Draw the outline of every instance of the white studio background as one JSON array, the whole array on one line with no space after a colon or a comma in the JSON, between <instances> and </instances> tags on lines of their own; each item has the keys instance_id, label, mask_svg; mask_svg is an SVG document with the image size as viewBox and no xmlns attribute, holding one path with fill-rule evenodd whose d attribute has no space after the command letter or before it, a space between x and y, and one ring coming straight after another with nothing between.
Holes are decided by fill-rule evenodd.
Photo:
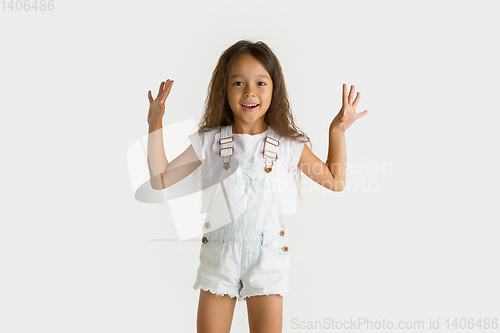
<instances>
[{"instance_id":1,"label":"white studio background","mask_svg":"<svg viewBox=\"0 0 500 333\"><path fill-rule=\"evenodd\" d=\"M210 76L222 51L240 39L266 42L280 59L297 124L312 140L314 153L324 161L327 154L329 124L341 107L342 83L353 84L362 95L357 112L368 109L367 116L355 122L346 132L348 162L352 167L347 187L342 193L326 191L303 175L303 192L298 215L287 217L291 246L290 296L284 299L283 332L320 332L319 327L306 329L309 321L365 319L373 321L422 321L427 329L431 320L440 319L439 331L446 331L446 319L460 318L491 319L499 316L499 214L495 207L498 197L498 104L495 98L499 90L498 9L497 1L306 1L194 1L54 1L54 11L0 9L1 62L0 89L3 196L0 238L0 304L2 332L195 332L198 292L192 289L198 264L199 242L175 242L175 229L166 204L145 204L135 200L128 173L127 149L147 132L148 89L156 96L160 82L170 78L176 80L167 102L164 126L191 118L200 120ZM237 302L232 331L248 332L245 303Z\"/></svg>"}]
</instances>

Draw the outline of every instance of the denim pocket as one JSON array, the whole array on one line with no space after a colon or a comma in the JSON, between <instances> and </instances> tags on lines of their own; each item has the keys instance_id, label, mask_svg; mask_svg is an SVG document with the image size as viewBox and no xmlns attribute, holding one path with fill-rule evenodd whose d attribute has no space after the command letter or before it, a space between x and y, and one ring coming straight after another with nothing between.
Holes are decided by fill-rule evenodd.
<instances>
[{"instance_id":1,"label":"denim pocket","mask_svg":"<svg viewBox=\"0 0 500 333\"><path fill-rule=\"evenodd\" d=\"M245 214L257 210L260 206L265 180L239 179L231 179L229 185L230 183L230 188L229 203L232 208L236 210L242 214Z\"/></svg>"}]
</instances>

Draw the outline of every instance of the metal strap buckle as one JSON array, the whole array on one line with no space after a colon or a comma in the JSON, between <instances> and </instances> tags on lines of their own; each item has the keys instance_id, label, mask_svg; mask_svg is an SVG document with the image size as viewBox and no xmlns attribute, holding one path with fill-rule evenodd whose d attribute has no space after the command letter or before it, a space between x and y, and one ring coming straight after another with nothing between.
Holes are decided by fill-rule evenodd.
<instances>
[{"instance_id":1,"label":"metal strap buckle","mask_svg":"<svg viewBox=\"0 0 500 333\"><path fill-rule=\"evenodd\" d=\"M268 136L266 136L266 142L271 144L277 147L278 145L279 147L279 141L275 139ZM277 143L278 144L276 144L272 142L268 141L268 139L273 140Z\"/></svg>"},{"instance_id":2,"label":"metal strap buckle","mask_svg":"<svg viewBox=\"0 0 500 333\"><path fill-rule=\"evenodd\" d=\"M265 170L268 174L269 173L272 171L272 167L274 163L274 161L278 159L277 153L276 152L272 152L268 150L264 150L263 152L263 156L265 160ZM266 152L273 153L275 154L275 158L272 160L271 161L271 166L267 165L267 161L268 161L265 155Z\"/></svg>"},{"instance_id":3,"label":"metal strap buckle","mask_svg":"<svg viewBox=\"0 0 500 333\"><path fill-rule=\"evenodd\" d=\"M219 140L219 144L226 144L230 143L234 141L234 137L229 137L227 138L223 138ZM229 140L225 142L221 142L224 140Z\"/></svg>"},{"instance_id":4,"label":"metal strap buckle","mask_svg":"<svg viewBox=\"0 0 500 333\"><path fill-rule=\"evenodd\" d=\"M274 160L277 160L278 158L278 156L276 152L273 152L268 150L264 150L263 153L263 157L267 160L265 155L266 153L267 152L273 154L275 154Z\"/></svg>"},{"instance_id":5,"label":"metal strap buckle","mask_svg":"<svg viewBox=\"0 0 500 333\"><path fill-rule=\"evenodd\" d=\"M225 155L228 156L233 156L234 152L234 147L227 147L225 148L221 148L219 151L219 156L222 157L221 151L224 149L231 149L231 154L229 155Z\"/></svg>"}]
</instances>

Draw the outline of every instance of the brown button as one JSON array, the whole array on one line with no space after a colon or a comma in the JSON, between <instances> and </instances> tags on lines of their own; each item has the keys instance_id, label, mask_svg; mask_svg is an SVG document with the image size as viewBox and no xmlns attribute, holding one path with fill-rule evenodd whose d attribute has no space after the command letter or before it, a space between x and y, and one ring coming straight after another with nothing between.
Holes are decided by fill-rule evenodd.
<instances>
[{"instance_id":1,"label":"brown button","mask_svg":"<svg viewBox=\"0 0 500 333\"><path fill-rule=\"evenodd\" d=\"M280 233L281 236L284 237L286 233L285 234L285 230L281 230Z\"/></svg>"},{"instance_id":2,"label":"brown button","mask_svg":"<svg viewBox=\"0 0 500 333\"><path fill-rule=\"evenodd\" d=\"M209 240L205 237L204 238L203 236L202 241L205 245L208 241Z\"/></svg>"},{"instance_id":3,"label":"brown button","mask_svg":"<svg viewBox=\"0 0 500 333\"><path fill-rule=\"evenodd\" d=\"M284 245L282 248L283 252L288 252L288 246Z\"/></svg>"},{"instance_id":4,"label":"brown button","mask_svg":"<svg viewBox=\"0 0 500 333\"><path fill-rule=\"evenodd\" d=\"M210 228L210 223L208 222L205 223L205 228L208 229Z\"/></svg>"}]
</instances>

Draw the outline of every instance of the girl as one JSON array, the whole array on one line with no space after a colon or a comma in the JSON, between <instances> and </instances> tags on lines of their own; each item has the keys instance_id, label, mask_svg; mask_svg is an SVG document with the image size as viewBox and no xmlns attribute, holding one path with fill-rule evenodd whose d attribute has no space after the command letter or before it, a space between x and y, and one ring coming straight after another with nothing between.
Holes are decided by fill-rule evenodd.
<instances>
[{"instance_id":1,"label":"girl","mask_svg":"<svg viewBox=\"0 0 500 333\"><path fill-rule=\"evenodd\" d=\"M197 332L230 332L236 299L247 301L248 319L251 333L282 331L283 296L288 295L289 248L283 214L294 213L294 198L289 188L294 171L302 172L319 184L333 191L344 190L346 157L345 132L357 118L366 115L367 110L361 113L355 111L360 99L359 91L354 99L354 86L347 92L347 86L343 84L342 107L329 126L329 153L325 164L305 145L310 139L295 126L291 111L281 67L275 55L265 43L242 40L229 47L221 56L210 81L205 111L197 133L190 136L191 144L183 153L169 163L166 158L162 136L162 121L166 101L174 81L161 82L156 100L148 91L150 105L149 114L148 159L151 188L160 190L178 182L202 165L203 178L217 185L206 188L203 193L203 213L207 213L202 229L203 233L197 277L193 289L200 289L197 319Z\"/></svg>"}]
</instances>

